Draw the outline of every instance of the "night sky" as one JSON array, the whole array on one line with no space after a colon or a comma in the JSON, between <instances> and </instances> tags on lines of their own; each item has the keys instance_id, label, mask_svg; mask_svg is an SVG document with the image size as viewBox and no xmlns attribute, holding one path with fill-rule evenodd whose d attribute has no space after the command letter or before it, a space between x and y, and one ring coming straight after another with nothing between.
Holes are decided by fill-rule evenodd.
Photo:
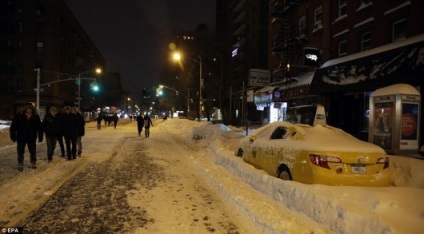
<instances>
[{"instance_id":1,"label":"night sky","mask_svg":"<svg viewBox=\"0 0 424 234\"><path fill-rule=\"evenodd\" d=\"M163 64L169 62L168 46L172 30L195 30L199 24L204 23L208 26L208 30L215 30L215 0L105 0L65 0L68 6L99 50L107 61L107 71L120 73L124 89L129 92L132 98L139 101L141 89L146 88L150 89L159 83L154 80L160 75Z\"/></svg>"}]
</instances>

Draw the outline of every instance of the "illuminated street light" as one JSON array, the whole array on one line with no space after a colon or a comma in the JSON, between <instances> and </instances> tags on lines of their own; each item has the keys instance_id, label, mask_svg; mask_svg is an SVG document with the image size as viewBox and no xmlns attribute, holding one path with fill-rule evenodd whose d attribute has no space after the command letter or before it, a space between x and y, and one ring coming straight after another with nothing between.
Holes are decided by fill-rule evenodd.
<instances>
[{"instance_id":1,"label":"illuminated street light","mask_svg":"<svg viewBox=\"0 0 424 234\"><path fill-rule=\"evenodd\" d=\"M200 55L199 56L199 60L197 60L187 56L186 57L192 61L193 61L199 64L200 69L199 74L199 109L198 107L199 114L198 112L199 122L200 120L201 111L202 101L202 89L203 85L202 70L202 59ZM175 52L172 57L176 61L180 61L182 60L182 56L179 52Z\"/></svg>"}]
</instances>

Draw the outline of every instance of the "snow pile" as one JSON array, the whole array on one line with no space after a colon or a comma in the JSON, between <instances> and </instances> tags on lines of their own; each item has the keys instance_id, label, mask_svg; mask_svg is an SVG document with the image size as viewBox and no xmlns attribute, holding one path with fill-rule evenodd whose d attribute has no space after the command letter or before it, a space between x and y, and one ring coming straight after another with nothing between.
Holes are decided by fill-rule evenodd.
<instances>
[{"instance_id":1,"label":"snow pile","mask_svg":"<svg viewBox=\"0 0 424 234\"><path fill-rule=\"evenodd\" d=\"M308 185L290 181L283 181L253 167L234 155L238 142L244 135L239 132L227 133L232 130L221 125L202 124L192 128L192 136L196 136L197 143L209 149L214 157L212 161L262 194L267 195L278 206L286 207L292 212L299 213L327 227L332 231L339 233L417 233L424 228L424 204L421 200L424 195L424 161L406 157L396 156L390 156L392 164L392 181L393 187L382 188L345 186ZM232 197L229 189L216 184L214 185L242 210L253 204L246 204L240 197ZM223 137L228 135L234 136L230 139ZM266 230L273 230L270 226ZM260 219L254 221L261 223ZM219 179L214 181L219 184Z\"/></svg>"}]
</instances>

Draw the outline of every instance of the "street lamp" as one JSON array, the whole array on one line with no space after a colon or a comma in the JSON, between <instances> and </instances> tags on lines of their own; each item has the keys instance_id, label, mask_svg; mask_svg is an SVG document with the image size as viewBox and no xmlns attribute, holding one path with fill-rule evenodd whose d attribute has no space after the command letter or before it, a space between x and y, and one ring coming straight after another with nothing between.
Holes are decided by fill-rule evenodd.
<instances>
[{"instance_id":1,"label":"street lamp","mask_svg":"<svg viewBox=\"0 0 424 234\"><path fill-rule=\"evenodd\" d=\"M200 71L199 72L199 115L198 113L199 121L200 121L201 110L202 102L202 89L203 85L202 70L202 59L200 55L199 56L199 60L197 60L187 56L186 57L192 61L193 61L199 64ZM175 52L173 55L173 59L176 61L181 61L182 57L182 56L179 52Z\"/></svg>"}]
</instances>

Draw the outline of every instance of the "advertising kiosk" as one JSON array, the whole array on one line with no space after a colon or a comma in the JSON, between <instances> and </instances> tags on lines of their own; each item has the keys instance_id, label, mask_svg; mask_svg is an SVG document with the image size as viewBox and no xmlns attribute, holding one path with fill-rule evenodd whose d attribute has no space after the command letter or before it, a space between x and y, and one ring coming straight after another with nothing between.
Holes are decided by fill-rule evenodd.
<instances>
[{"instance_id":1,"label":"advertising kiosk","mask_svg":"<svg viewBox=\"0 0 424 234\"><path fill-rule=\"evenodd\" d=\"M420 106L421 99L420 94L413 86L406 84L397 84L378 89L371 94L370 101L369 124L369 134L368 138L370 142L380 146L389 154L414 154L419 152L419 141L420 117L421 113Z\"/></svg>"}]
</instances>

